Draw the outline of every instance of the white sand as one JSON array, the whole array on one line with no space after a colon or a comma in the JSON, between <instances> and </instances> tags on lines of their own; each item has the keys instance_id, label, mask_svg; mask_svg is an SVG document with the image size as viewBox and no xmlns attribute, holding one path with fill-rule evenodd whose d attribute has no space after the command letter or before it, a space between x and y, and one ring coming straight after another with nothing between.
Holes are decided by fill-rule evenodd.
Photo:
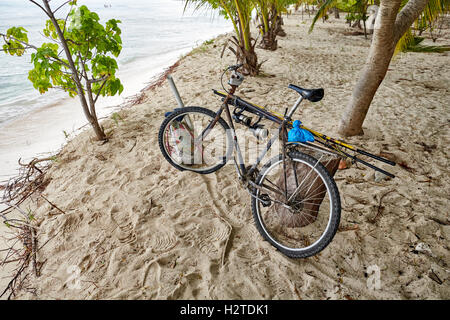
<instances>
[{"instance_id":1,"label":"white sand","mask_svg":"<svg viewBox=\"0 0 450 320\"><path fill-rule=\"evenodd\" d=\"M19 298L56 299L400 299L450 299L449 208L449 99L450 77L448 55L408 53L395 59L373 102L364 126L365 135L347 140L374 153L390 152L396 161L405 163L414 170L410 172L399 166L389 170L398 176L393 180L374 182L374 171L360 166L337 172L336 177L342 200L341 228L330 245L316 257L300 260L289 259L263 240L253 224L249 196L237 182L233 165L228 165L216 173L204 176L188 172L180 172L169 165L159 152L157 137L164 113L177 106L167 83L149 92L145 102L120 112L124 122L105 121L104 126L113 133L110 142L101 146L90 141L91 131L86 131L69 142L48 174L51 181L43 194L67 213L63 214L42 201L35 210L39 228L38 237L41 244L52 238L39 252L38 260L44 263L41 277L32 280L38 296L24 293ZM288 37L279 39L280 50L273 52L258 51L265 72L276 77L247 78L238 94L281 113L296 100L296 93L286 87L290 83L306 87L325 87L325 97L319 104L305 103L297 116L308 126L335 137L339 120L367 53L369 44L363 37L343 36L344 20L318 25L311 35L306 34L310 21L303 23L299 14L285 20ZM230 55L220 61L219 57L225 37L219 37L214 43L187 56L173 74L185 104L216 109L221 101L209 90L220 88L219 77L221 68L235 62ZM427 243L433 254L413 252L418 243ZM370 282L376 274L371 270L380 270L380 287L374 289ZM375 223L369 221L378 213L381 196L383 209ZM77 267L81 275L73 282L70 277ZM440 278L442 285L432 279L433 273ZM422 142L433 148L425 152Z\"/></svg>"}]
</instances>

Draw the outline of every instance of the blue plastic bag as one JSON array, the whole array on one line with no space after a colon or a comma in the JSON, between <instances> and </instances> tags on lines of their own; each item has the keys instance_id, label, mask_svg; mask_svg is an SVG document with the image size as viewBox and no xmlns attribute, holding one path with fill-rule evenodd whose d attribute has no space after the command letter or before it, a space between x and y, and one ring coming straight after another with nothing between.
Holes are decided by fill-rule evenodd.
<instances>
[{"instance_id":1,"label":"blue plastic bag","mask_svg":"<svg viewBox=\"0 0 450 320\"><path fill-rule=\"evenodd\" d=\"M295 120L293 124L293 128L288 132L288 142L303 142L301 143L308 142L314 142L314 136L308 131L304 129L300 128L301 122L302 121L296 120Z\"/></svg>"}]
</instances>

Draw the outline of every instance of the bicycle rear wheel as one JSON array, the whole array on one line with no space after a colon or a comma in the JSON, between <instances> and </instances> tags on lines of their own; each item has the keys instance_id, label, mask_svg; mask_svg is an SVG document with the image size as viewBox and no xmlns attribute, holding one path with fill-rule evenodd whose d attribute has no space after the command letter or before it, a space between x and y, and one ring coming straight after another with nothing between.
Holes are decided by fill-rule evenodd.
<instances>
[{"instance_id":1,"label":"bicycle rear wheel","mask_svg":"<svg viewBox=\"0 0 450 320\"><path fill-rule=\"evenodd\" d=\"M160 128L158 137L160 150L167 161L180 171L187 170L203 174L208 174L216 171L223 167L231 156L232 152L232 139L228 124L221 118L213 125L216 114L212 111L208 109L199 107L185 107L170 114L163 122Z\"/></svg>"},{"instance_id":2,"label":"bicycle rear wheel","mask_svg":"<svg viewBox=\"0 0 450 320\"><path fill-rule=\"evenodd\" d=\"M264 166L256 181L257 185L265 187L264 191L254 188L252 202L252 211L257 228L263 237L284 254L294 258L304 258L315 255L326 247L332 240L339 226L341 209L339 192L333 179L320 161L306 154L299 152L290 152L286 158L286 172L284 169L283 160L281 155L274 158ZM270 199L270 203L263 203L260 199Z\"/></svg>"}]
</instances>

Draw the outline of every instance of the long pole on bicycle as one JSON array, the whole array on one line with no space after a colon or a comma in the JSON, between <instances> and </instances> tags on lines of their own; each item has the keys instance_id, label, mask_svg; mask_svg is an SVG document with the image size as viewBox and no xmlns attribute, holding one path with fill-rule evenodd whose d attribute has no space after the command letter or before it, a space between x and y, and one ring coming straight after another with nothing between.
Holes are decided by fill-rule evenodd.
<instances>
[{"instance_id":1,"label":"long pole on bicycle","mask_svg":"<svg viewBox=\"0 0 450 320\"><path fill-rule=\"evenodd\" d=\"M174 82L173 77L169 74L167 77L167 79L174 95L178 104L180 108L184 108L185 106L183 102L176 86Z\"/></svg>"},{"instance_id":2,"label":"long pole on bicycle","mask_svg":"<svg viewBox=\"0 0 450 320\"><path fill-rule=\"evenodd\" d=\"M184 108L185 106L180 95L178 90L176 86L172 76L169 74L167 77L167 79L174 95L178 105L179 105L180 108ZM189 114L186 118L186 123L190 129L193 129L194 128L191 120L189 116Z\"/></svg>"},{"instance_id":3,"label":"long pole on bicycle","mask_svg":"<svg viewBox=\"0 0 450 320\"><path fill-rule=\"evenodd\" d=\"M300 126L304 129L305 129L310 132L315 136L325 140L334 144L335 145L348 149L363 155L388 164L395 167L396 163L395 162L385 158L375 155L363 150L354 147L342 142L343 141L338 141L323 134L321 134L304 126Z\"/></svg>"}]
</instances>

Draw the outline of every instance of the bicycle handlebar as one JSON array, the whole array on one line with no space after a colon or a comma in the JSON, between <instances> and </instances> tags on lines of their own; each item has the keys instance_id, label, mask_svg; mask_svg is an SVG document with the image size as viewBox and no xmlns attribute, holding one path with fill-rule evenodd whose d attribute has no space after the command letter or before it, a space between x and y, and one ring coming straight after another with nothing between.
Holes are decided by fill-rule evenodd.
<instances>
[{"instance_id":1,"label":"bicycle handlebar","mask_svg":"<svg viewBox=\"0 0 450 320\"><path fill-rule=\"evenodd\" d=\"M227 68L227 70L231 70L235 71L242 67L244 65L242 64L238 64L236 65L232 65Z\"/></svg>"}]
</instances>

